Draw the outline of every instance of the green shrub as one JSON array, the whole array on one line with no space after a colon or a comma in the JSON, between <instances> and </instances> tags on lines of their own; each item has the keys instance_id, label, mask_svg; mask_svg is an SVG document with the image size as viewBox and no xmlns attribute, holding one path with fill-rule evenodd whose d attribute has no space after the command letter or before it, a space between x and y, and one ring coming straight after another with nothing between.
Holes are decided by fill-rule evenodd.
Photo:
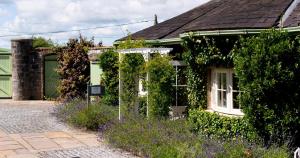
<instances>
[{"instance_id":1,"label":"green shrub","mask_svg":"<svg viewBox=\"0 0 300 158\"><path fill-rule=\"evenodd\" d=\"M197 137L191 133L188 126L185 121L180 120L176 121L165 121L151 120L137 119L127 118L126 122L120 123L116 125L112 128L105 132L106 140L115 147L121 148L125 150L133 152L139 155L142 155L148 157L187 157L197 151L191 150L193 140Z\"/></svg>"},{"instance_id":2,"label":"green shrub","mask_svg":"<svg viewBox=\"0 0 300 158\"><path fill-rule=\"evenodd\" d=\"M222 116L218 114L199 110L190 110L189 113L189 121L191 124L193 132L194 131L198 133L202 136L204 136L221 139L235 139L235 138L248 140L249 141L253 141L257 139L256 133L254 131L249 124L247 120L243 118L239 118Z\"/></svg>"},{"instance_id":3,"label":"green shrub","mask_svg":"<svg viewBox=\"0 0 300 158\"><path fill-rule=\"evenodd\" d=\"M80 35L79 39L70 39L65 48L56 48L55 50L58 54L58 67L57 71L60 77L60 80L58 89L60 96L60 98L64 100L68 100L76 98L84 98L86 93L86 88L87 84L90 79L90 62L87 54L89 47L93 47L93 40L89 41L81 36Z\"/></svg>"},{"instance_id":4,"label":"green shrub","mask_svg":"<svg viewBox=\"0 0 300 158\"><path fill-rule=\"evenodd\" d=\"M138 100L139 104L139 114L144 117L146 117L147 113L147 97L146 97L142 96L144 97L140 97L138 98L139 102Z\"/></svg>"},{"instance_id":5,"label":"green shrub","mask_svg":"<svg viewBox=\"0 0 300 158\"><path fill-rule=\"evenodd\" d=\"M86 108L87 107L86 102L85 100L80 99L76 98L78 99L73 99L72 101L64 102L59 104L55 107L54 112L55 116L59 118L62 121L66 122L74 115L79 111L80 111Z\"/></svg>"},{"instance_id":6,"label":"green shrub","mask_svg":"<svg viewBox=\"0 0 300 158\"><path fill-rule=\"evenodd\" d=\"M131 152L141 156L155 158L194 158L203 157L238 158L242 157L265 158L269 157L272 158L284 158L289 156L286 148L278 148L274 147L269 149L261 148L260 146L250 145L238 140L225 141L221 139L213 139L203 136L198 136L190 131L192 126L185 120L178 120L174 121L166 120L157 120L153 119L149 120L137 117L129 117L129 114L121 123L117 119L117 109L111 106L107 106L99 104L93 105L88 108L83 100L78 99L68 103L62 104L56 108L56 113L59 118L63 117L64 120L76 126L95 130L99 129L100 135L104 137L111 145Z\"/></svg>"},{"instance_id":7,"label":"green shrub","mask_svg":"<svg viewBox=\"0 0 300 158\"><path fill-rule=\"evenodd\" d=\"M288 142L290 146L300 146L300 90L300 65L299 38L285 32L273 30L270 30L253 37L246 38L242 38L238 47L233 51L234 55L234 62L236 74L239 79L239 85L244 93L240 96L240 100L243 111L251 124L255 129L260 137L264 140L265 145L269 146L273 144L283 145L284 143Z\"/></svg>"},{"instance_id":8,"label":"green shrub","mask_svg":"<svg viewBox=\"0 0 300 158\"><path fill-rule=\"evenodd\" d=\"M104 132L104 135L108 143L115 147L134 153L139 156L155 158L203 158L209 157L224 158L263 158L265 157L276 158L276 154L279 157L287 158L289 154L287 150L283 148L274 148L268 149L247 143L239 139L226 141L218 138L212 139L205 136L198 136L191 132L191 128L186 120L168 121L170 120L150 120L127 118L125 122L116 124Z\"/></svg>"},{"instance_id":9,"label":"green shrub","mask_svg":"<svg viewBox=\"0 0 300 158\"><path fill-rule=\"evenodd\" d=\"M106 105L101 103L97 103L93 104L88 107L85 100L76 99L70 102L57 106L56 111L56 116L61 119L61 120L71 124L77 127L84 128L91 130L101 130L101 131L105 130L118 121L118 109L115 107Z\"/></svg>"},{"instance_id":10,"label":"green shrub","mask_svg":"<svg viewBox=\"0 0 300 158\"><path fill-rule=\"evenodd\" d=\"M105 88L105 94L102 98L102 102L105 104L110 105L114 105L114 106L118 105L118 99L119 94L118 90L119 86L119 67L118 63L119 63L118 53L113 51L114 50L109 50L103 53L99 56L100 65L101 69L102 67L103 73L101 77L101 86L102 84Z\"/></svg>"},{"instance_id":11,"label":"green shrub","mask_svg":"<svg viewBox=\"0 0 300 158\"><path fill-rule=\"evenodd\" d=\"M110 106L95 104L97 105L92 105L76 113L69 119L69 122L74 125L79 127L86 128L92 130L97 130L100 128L102 131L103 129L101 128L106 128L112 124L114 124L118 119L118 113L116 108Z\"/></svg>"},{"instance_id":12,"label":"green shrub","mask_svg":"<svg viewBox=\"0 0 300 158\"><path fill-rule=\"evenodd\" d=\"M168 117L169 115L170 108L172 105L172 100L175 97L171 95L174 90L174 87L172 86L174 78L175 73L175 69L174 68L170 63L171 59L168 57L164 57L160 55L157 55L154 57L147 63L146 70L149 74L149 81L147 85L147 87L149 95L149 112L150 118Z\"/></svg>"}]
</instances>

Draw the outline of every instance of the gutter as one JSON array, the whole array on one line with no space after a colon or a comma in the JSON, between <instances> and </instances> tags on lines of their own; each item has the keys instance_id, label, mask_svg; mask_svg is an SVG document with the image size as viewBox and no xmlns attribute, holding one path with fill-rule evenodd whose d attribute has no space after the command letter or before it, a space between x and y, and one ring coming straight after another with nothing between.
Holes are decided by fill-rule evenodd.
<instances>
[{"instance_id":1,"label":"gutter","mask_svg":"<svg viewBox=\"0 0 300 158\"><path fill-rule=\"evenodd\" d=\"M258 34L262 32L263 31L270 30L268 29L238 29L236 30L223 30L205 31L197 31L193 32L183 33L179 35L179 38L162 39L154 40L145 40L146 43L152 45L166 45L177 44L181 44L183 38L185 38L191 36L191 35L196 36L210 36L235 35L245 35ZM286 31L292 33L296 32L300 32L300 26L296 26L298 27L279 28L274 28L277 30ZM118 45L123 41L117 41L112 44L114 45Z\"/></svg>"},{"instance_id":2,"label":"gutter","mask_svg":"<svg viewBox=\"0 0 300 158\"><path fill-rule=\"evenodd\" d=\"M180 39L182 38L168 38L170 39L165 39L149 40L145 40L146 45L147 44L154 45L167 45L176 44L180 44L182 40ZM115 46L119 45L122 41L116 41L112 44Z\"/></svg>"},{"instance_id":3,"label":"gutter","mask_svg":"<svg viewBox=\"0 0 300 158\"><path fill-rule=\"evenodd\" d=\"M228 35L239 35L254 34L258 34L263 31L264 31L269 29L240 29L238 30L223 30L207 31L199 31L186 33L180 34L180 38L183 38L191 36L189 35L200 36L211 36Z\"/></svg>"},{"instance_id":4,"label":"gutter","mask_svg":"<svg viewBox=\"0 0 300 158\"><path fill-rule=\"evenodd\" d=\"M241 35L258 34L262 32L262 31L266 31L270 29L240 29L238 30L224 30L206 31L199 31L186 33L180 34L180 38L184 38L188 37L192 35L197 36L212 36L229 35ZM296 26L298 27L279 28L275 28L275 30L287 31L288 32L300 32L300 26Z\"/></svg>"}]
</instances>

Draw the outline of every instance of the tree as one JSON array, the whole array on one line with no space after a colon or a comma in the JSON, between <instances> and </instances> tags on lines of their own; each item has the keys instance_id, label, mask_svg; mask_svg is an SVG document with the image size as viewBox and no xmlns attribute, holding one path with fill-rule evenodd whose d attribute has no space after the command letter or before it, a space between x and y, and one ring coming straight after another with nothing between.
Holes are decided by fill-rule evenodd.
<instances>
[{"instance_id":1,"label":"tree","mask_svg":"<svg viewBox=\"0 0 300 158\"><path fill-rule=\"evenodd\" d=\"M33 48L46 47L53 47L54 45L53 41L50 39L48 39L48 40L42 37L34 37L33 40Z\"/></svg>"},{"instance_id":2,"label":"tree","mask_svg":"<svg viewBox=\"0 0 300 158\"><path fill-rule=\"evenodd\" d=\"M86 86L90 79L90 64L87 52L89 48L93 46L93 40L89 41L81 36L77 39L70 39L67 44L65 48L59 48L58 55L58 61L59 65L57 71L61 78L58 90L59 90L61 99L72 99L78 97L82 98L85 97L86 91Z\"/></svg>"}]
</instances>

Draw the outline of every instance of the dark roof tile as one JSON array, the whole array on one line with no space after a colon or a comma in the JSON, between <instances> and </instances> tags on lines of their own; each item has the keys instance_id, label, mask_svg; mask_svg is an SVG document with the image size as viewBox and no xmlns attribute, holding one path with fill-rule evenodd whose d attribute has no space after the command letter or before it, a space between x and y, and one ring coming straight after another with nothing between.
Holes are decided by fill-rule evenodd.
<instances>
[{"instance_id":1,"label":"dark roof tile","mask_svg":"<svg viewBox=\"0 0 300 158\"><path fill-rule=\"evenodd\" d=\"M179 34L186 32L195 31L214 30L235 29L239 29L246 28L244 29L259 28L270 28L278 25L279 19L283 15L285 11L290 5L293 0L211 0L211 1L180 15L151 27L145 29L136 33L132 34L133 39L143 38L147 40L175 38L179 37ZM288 20L291 21L300 20L300 5L296 13Z\"/></svg>"}]
</instances>

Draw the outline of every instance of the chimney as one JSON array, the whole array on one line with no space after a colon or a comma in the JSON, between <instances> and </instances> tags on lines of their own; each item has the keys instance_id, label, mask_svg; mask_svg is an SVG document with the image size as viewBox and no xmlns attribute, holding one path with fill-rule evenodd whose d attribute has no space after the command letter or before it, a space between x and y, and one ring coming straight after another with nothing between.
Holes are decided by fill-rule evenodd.
<instances>
[{"instance_id":1,"label":"chimney","mask_svg":"<svg viewBox=\"0 0 300 158\"><path fill-rule=\"evenodd\" d=\"M158 18L156 14L154 16L154 25L157 25L158 23Z\"/></svg>"}]
</instances>

